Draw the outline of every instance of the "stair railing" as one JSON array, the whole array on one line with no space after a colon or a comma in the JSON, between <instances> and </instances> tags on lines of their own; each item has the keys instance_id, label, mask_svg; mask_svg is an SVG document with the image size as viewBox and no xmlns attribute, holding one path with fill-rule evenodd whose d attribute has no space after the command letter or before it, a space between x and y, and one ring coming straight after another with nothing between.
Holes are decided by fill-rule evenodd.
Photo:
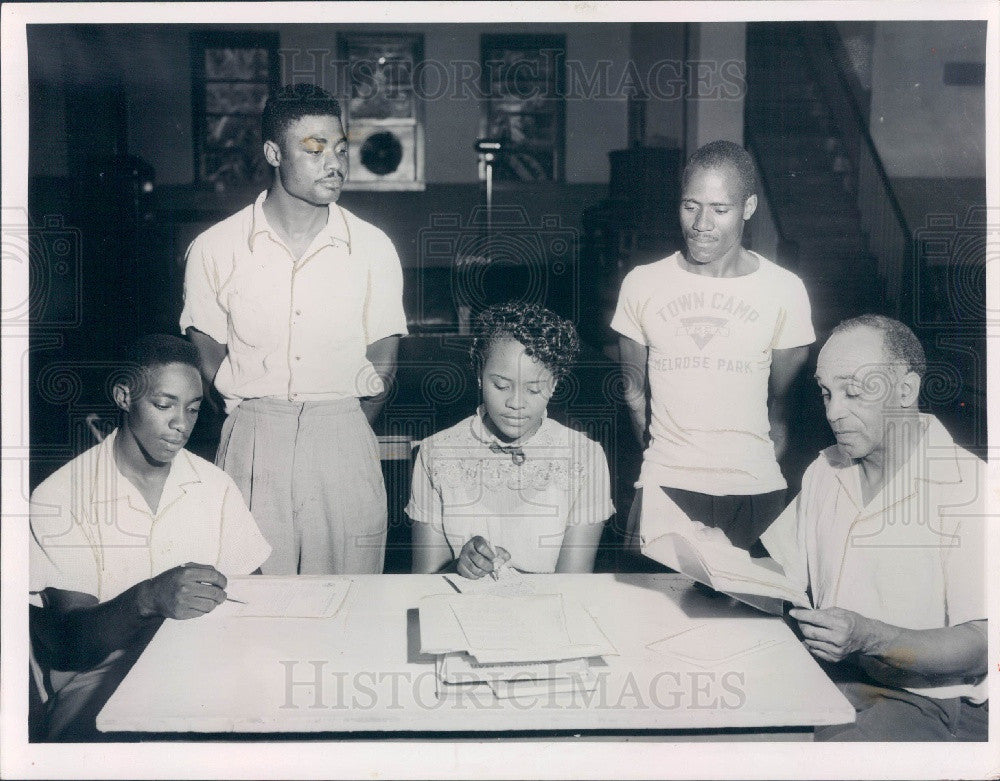
<instances>
[{"instance_id":1,"label":"stair railing","mask_svg":"<svg viewBox=\"0 0 1000 781\"><path fill-rule=\"evenodd\" d=\"M807 24L798 25L801 44L817 83L822 91L832 118L843 138L854 179L848 185L855 195L867 246L877 262L877 269L883 289L886 313L901 318L913 295L913 236L869 131L868 125L852 91L847 77L835 56L832 36L838 34L827 24Z\"/></svg>"}]
</instances>

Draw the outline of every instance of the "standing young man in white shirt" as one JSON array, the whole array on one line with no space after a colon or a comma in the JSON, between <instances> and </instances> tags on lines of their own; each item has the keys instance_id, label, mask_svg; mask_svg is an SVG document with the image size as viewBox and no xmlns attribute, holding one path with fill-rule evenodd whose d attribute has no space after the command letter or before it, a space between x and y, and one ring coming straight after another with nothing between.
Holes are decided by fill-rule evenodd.
<instances>
[{"instance_id":1,"label":"standing young man in white shirt","mask_svg":"<svg viewBox=\"0 0 1000 781\"><path fill-rule=\"evenodd\" d=\"M371 423L378 415L395 372L399 336L408 332L402 304L402 273L397 253L386 234L336 204L348 174L348 149L338 101L315 85L301 84L284 88L269 99L261 119L265 158L274 170L274 184L251 205L199 235L188 249L181 327L200 351L203 374L225 398L227 416L215 462L235 479L275 552L261 568L265 574L381 573L383 567L387 517L385 489Z\"/></svg>"},{"instance_id":2,"label":"standing young man in white shirt","mask_svg":"<svg viewBox=\"0 0 1000 781\"><path fill-rule=\"evenodd\" d=\"M807 355L807 346L815 340L806 290L798 277L741 245L744 226L757 207L755 166L745 149L727 141L716 141L699 148L683 171L680 217L687 249L654 263L634 268L624 279L612 326L620 335L620 348L633 431L645 448L639 490L663 490L678 509L678 515L723 530L735 546L749 548L784 507L785 481L777 464L786 444L785 398ZM634 503L629 532L636 533L641 492Z\"/></svg>"}]
</instances>

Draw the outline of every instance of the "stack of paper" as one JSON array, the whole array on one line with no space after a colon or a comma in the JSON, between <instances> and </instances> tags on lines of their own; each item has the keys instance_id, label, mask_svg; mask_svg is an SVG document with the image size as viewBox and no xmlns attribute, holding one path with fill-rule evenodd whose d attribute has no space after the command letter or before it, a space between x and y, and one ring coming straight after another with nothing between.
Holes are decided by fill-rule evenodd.
<instances>
[{"instance_id":1,"label":"stack of paper","mask_svg":"<svg viewBox=\"0 0 1000 781\"><path fill-rule=\"evenodd\" d=\"M439 694L459 693L475 685L487 685L497 697L503 699L520 696L595 690L598 680L591 670L590 660L582 658L531 663L512 662L493 664L482 664L466 653L450 653L438 657L437 672L440 683Z\"/></svg>"},{"instance_id":2,"label":"stack of paper","mask_svg":"<svg viewBox=\"0 0 1000 781\"><path fill-rule=\"evenodd\" d=\"M487 684L499 698L525 693L588 690L596 686L588 658L618 653L591 615L577 602L564 600L560 594L538 594L523 596L500 596L492 594L452 594L424 597L419 606L421 648L422 653L439 655L438 672L442 692L454 687Z\"/></svg>"},{"instance_id":3,"label":"stack of paper","mask_svg":"<svg viewBox=\"0 0 1000 781\"><path fill-rule=\"evenodd\" d=\"M732 546L721 531L690 520L676 504L659 488L648 487L643 490L643 498L640 534L643 554L716 590L725 593L766 612L781 615L786 601L798 607L811 607L805 591L788 579L777 564L769 559L754 559L744 550Z\"/></svg>"}]
</instances>

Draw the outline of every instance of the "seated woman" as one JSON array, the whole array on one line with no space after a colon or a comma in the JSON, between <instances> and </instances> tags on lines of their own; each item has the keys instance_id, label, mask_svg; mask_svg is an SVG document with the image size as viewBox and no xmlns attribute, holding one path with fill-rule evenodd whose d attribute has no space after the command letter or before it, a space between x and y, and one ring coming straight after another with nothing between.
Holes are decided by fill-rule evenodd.
<instances>
[{"instance_id":1,"label":"seated woman","mask_svg":"<svg viewBox=\"0 0 1000 781\"><path fill-rule=\"evenodd\" d=\"M602 446L580 433L546 417L547 405L560 379L566 376L580 348L574 324L539 306L509 303L488 308L478 316L471 354L483 401L474 415L423 441L414 468L411 496L406 512L413 521L413 571L421 574L451 569L470 579L493 573L508 562L518 570L535 573L591 572L603 526L614 510L610 498L610 476Z\"/></svg>"}]
</instances>

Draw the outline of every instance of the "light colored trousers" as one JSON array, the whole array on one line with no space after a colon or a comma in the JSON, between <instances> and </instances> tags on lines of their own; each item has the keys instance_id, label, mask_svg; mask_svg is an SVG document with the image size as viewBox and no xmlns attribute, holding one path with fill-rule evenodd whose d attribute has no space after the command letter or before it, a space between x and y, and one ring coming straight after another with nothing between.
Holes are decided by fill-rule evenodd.
<instances>
[{"instance_id":1,"label":"light colored trousers","mask_svg":"<svg viewBox=\"0 0 1000 781\"><path fill-rule=\"evenodd\" d=\"M216 463L234 479L258 525L274 551L260 568L264 575L323 574L379 574L383 571L387 525L387 500L375 436L356 398L300 403L271 398L244 400L224 422Z\"/></svg>"}]
</instances>

